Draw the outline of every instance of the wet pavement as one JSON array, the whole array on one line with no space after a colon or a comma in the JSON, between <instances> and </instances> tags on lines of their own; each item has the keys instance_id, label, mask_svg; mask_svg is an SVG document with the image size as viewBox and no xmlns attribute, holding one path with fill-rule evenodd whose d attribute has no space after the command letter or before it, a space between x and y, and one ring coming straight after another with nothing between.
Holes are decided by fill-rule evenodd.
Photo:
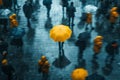
<instances>
[{"instance_id":1,"label":"wet pavement","mask_svg":"<svg viewBox=\"0 0 120 80\"><path fill-rule=\"evenodd\" d=\"M77 45L76 47L75 45L75 41L76 41L79 34L80 33L84 31L84 27L83 25L79 25L82 10L79 0L70 0L75 2L76 11L78 11L75 14L76 17L75 18L73 29L73 34L71 38L64 43L64 50L65 54L63 58L64 61L62 63L62 68L57 65L56 65L59 61L58 57L59 51L58 47L58 43L53 41L50 37L49 34L49 32L52 27L52 26L60 24L68 24L66 20L66 15L63 19L62 8L62 7L59 0L53 0L52 8L51 9L50 14L50 18L48 19L46 14L47 12L45 6L44 7L41 0L40 2L41 6L40 9L34 12L33 17L34 19L31 20L32 25L32 27L30 30L27 26L27 22L22 10L20 10L19 15L19 27L25 28L26 33L24 37L23 36L24 45L22 50L20 50L13 46L9 46L9 54L7 58L8 58L9 62L13 65L15 69L17 74L18 80L41 80L42 78L41 74L38 73L38 61L42 55L45 55L50 63L50 68L49 79L47 80L71 80L71 72L77 67L83 67L87 69L90 75L92 73L93 69L97 69L100 74L106 77L106 80L119 80L120 78L119 74L120 72L120 65L117 64L120 63L120 53L111 64L112 68L109 69L112 71L109 75L107 75L103 74L103 70L102 69L105 65L105 60L107 55L104 48L105 48L106 43L113 39L120 39L120 36L115 31L114 34L110 34L103 29L99 30L99 29L91 31L91 37L89 46L87 46L87 48L84 52L83 58L80 64L78 65L77 57L78 51ZM96 64L95 62L92 62L93 48L93 39L98 35L102 35L104 36L103 47L101 52L98 56L98 59L96 60ZM5 76L0 70L0 80L6 80ZM93 27L99 26L95 24L96 20L94 18L93 23ZM21 5L25 4L24 3L24 0L18 0ZM92 0L91 2L88 2L88 4L93 4ZM9 40L9 36L8 38L8 42ZM0 57L1 59L1 55Z\"/></svg>"}]
</instances>

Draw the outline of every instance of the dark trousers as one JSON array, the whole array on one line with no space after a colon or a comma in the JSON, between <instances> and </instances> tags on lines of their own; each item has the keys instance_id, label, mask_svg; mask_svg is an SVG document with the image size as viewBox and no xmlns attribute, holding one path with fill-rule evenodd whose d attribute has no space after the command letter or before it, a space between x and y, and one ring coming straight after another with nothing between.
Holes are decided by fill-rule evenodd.
<instances>
[{"instance_id":1,"label":"dark trousers","mask_svg":"<svg viewBox=\"0 0 120 80\"><path fill-rule=\"evenodd\" d=\"M47 6L46 5L47 11L47 17L51 17L50 16L51 5Z\"/></svg>"},{"instance_id":2,"label":"dark trousers","mask_svg":"<svg viewBox=\"0 0 120 80\"><path fill-rule=\"evenodd\" d=\"M42 80L48 80L48 73L43 72L42 75Z\"/></svg>"},{"instance_id":3,"label":"dark trousers","mask_svg":"<svg viewBox=\"0 0 120 80\"><path fill-rule=\"evenodd\" d=\"M8 74L10 75L6 75L8 76L8 80L12 80L13 78L12 74Z\"/></svg>"},{"instance_id":4,"label":"dark trousers","mask_svg":"<svg viewBox=\"0 0 120 80\"><path fill-rule=\"evenodd\" d=\"M30 27L31 27L30 20L30 18L27 18L27 26Z\"/></svg>"},{"instance_id":5,"label":"dark trousers","mask_svg":"<svg viewBox=\"0 0 120 80\"><path fill-rule=\"evenodd\" d=\"M70 17L68 18L69 22L69 26L73 32L74 21L74 17Z\"/></svg>"}]
</instances>

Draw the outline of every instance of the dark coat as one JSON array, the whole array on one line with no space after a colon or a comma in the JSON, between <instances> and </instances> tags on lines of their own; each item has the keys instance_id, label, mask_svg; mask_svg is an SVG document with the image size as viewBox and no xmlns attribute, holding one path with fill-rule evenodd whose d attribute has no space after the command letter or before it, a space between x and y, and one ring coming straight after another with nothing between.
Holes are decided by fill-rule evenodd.
<instances>
[{"instance_id":1,"label":"dark coat","mask_svg":"<svg viewBox=\"0 0 120 80\"><path fill-rule=\"evenodd\" d=\"M8 43L7 43L3 41L3 42L0 43L0 53L4 52L2 51L7 51L8 47Z\"/></svg>"},{"instance_id":2,"label":"dark coat","mask_svg":"<svg viewBox=\"0 0 120 80\"><path fill-rule=\"evenodd\" d=\"M85 79L87 80L104 80L106 79L102 76L96 73L95 73L91 75L90 75Z\"/></svg>"},{"instance_id":3,"label":"dark coat","mask_svg":"<svg viewBox=\"0 0 120 80\"><path fill-rule=\"evenodd\" d=\"M62 4L63 7L67 7L68 5L68 0L61 0Z\"/></svg>"},{"instance_id":4,"label":"dark coat","mask_svg":"<svg viewBox=\"0 0 120 80\"><path fill-rule=\"evenodd\" d=\"M75 44L76 44L76 47L77 45L79 49L83 51L84 51L87 45L87 41L78 39Z\"/></svg>"},{"instance_id":5,"label":"dark coat","mask_svg":"<svg viewBox=\"0 0 120 80\"><path fill-rule=\"evenodd\" d=\"M10 65L2 65L1 68L4 74L8 75L12 75L15 71L13 67Z\"/></svg>"},{"instance_id":6,"label":"dark coat","mask_svg":"<svg viewBox=\"0 0 120 80\"><path fill-rule=\"evenodd\" d=\"M112 43L110 43L106 45L105 50L109 55L112 55L120 53L119 52L119 47L118 46L114 47L113 48Z\"/></svg>"},{"instance_id":7,"label":"dark coat","mask_svg":"<svg viewBox=\"0 0 120 80\"><path fill-rule=\"evenodd\" d=\"M31 18L33 11L33 7L31 3L25 3L23 6L23 11L25 15L26 18Z\"/></svg>"},{"instance_id":8,"label":"dark coat","mask_svg":"<svg viewBox=\"0 0 120 80\"><path fill-rule=\"evenodd\" d=\"M47 6L51 6L52 2L52 0L43 0L43 6L44 4L47 8Z\"/></svg>"},{"instance_id":9,"label":"dark coat","mask_svg":"<svg viewBox=\"0 0 120 80\"><path fill-rule=\"evenodd\" d=\"M75 16L76 8L73 6L69 6L68 5L67 10L68 17L74 17Z\"/></svg>"}]
</instances>

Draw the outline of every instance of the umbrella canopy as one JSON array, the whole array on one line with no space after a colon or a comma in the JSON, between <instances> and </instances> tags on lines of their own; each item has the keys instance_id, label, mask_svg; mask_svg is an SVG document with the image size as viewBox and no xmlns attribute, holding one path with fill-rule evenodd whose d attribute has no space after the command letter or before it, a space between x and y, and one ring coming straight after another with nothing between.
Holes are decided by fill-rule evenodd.
<instances>
[{"instance_id":1,"label":"umbrella canopy","mask_svg":"<svg viewBox=\"0 0 120 80\"><path fill-rule=\"evenodd\" d=\"M57 25L53 27L50 31L50 37L56 42L63 42L71 37L72 32L70 28L68 26L62 25Z\"/></svg>"},{"instance_id":2,"label":"umbrella canopy","mask_svg":"<svg viewBox=\"0 0 120 80\"><path fill-rule=\"evenodd\" d=\"M98 8L96 6L92 5L87 5L84 7L84 11L87 13L96 13L96 12Z\"/></svg>"},{"instance_id":3,"label":"umbrella canopy","mask_svg":"<svg viewBox=\"0 0 120 80\"><path fill-rule=\"evenodd\" d=\"M85 80L85 79L88 75L88 74L87 70L86 70L82 68L77 68L79 69L75 69L72 73L71 75L72 79L73 80Z\"/></svg>"}]
</instances>

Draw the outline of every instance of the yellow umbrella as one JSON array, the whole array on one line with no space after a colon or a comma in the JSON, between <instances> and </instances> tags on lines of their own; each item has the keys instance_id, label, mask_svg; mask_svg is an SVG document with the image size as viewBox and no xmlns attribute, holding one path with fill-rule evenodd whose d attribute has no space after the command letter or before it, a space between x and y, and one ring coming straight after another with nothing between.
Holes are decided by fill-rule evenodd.
<instances>
[{"instance_id":1,"label":"yellow umbrella","mask_svg":"<svg viewBox=\"0 0 120 80\"><path fill-rule=\"evenodd\" d=\"M85 80L85 79L88 75L88 74L87 70L86 70L82 68L77 68L79 69L76 69L72 72L71 76L72 80Z\"/></svg>"},{"instance_id":2,"label":"yellow umbrella","mask_svg":"<svg viewBox=\"0 0 120 80\"><path fill-rule=\"evenodd\" d=\"M56 42L63 42L71 37L72 32L70 28L68 26L62 25L57 25L53 27L50 31L50 37Z\"/></svg>"}]
</instances>

